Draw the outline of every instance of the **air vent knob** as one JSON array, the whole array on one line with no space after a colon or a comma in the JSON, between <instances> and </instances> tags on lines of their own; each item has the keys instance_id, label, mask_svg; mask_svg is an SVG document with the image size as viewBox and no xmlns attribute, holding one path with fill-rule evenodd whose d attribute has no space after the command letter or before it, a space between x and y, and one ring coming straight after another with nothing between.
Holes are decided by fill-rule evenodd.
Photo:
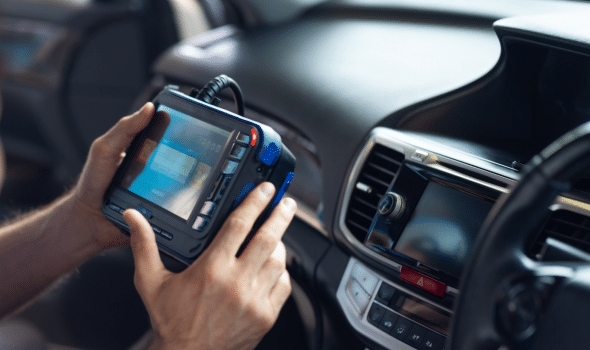
<instances>
[{"instance_id":1,"label":"air vent knob","mask_svg":"<svg viewBox=\"0 0 590 350\"><path fill-rule=\"evenodd\" d=\"M406 208L406 200L400 195L394 192L387 192L378 205L378 211L380 215L384 217L388 221L393 221L397 220L401 218Z\"/></svg>"}]
</instances>

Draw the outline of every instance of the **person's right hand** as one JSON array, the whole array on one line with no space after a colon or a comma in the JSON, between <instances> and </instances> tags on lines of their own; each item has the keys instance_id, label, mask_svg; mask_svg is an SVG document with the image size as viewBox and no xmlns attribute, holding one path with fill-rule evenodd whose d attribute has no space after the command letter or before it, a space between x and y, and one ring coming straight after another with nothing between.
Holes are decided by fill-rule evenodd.
<instances>
[{"instance_id":1,"label":"person's right hand","mask_svg":"<svg viewBox=\"0 0 590 350\"><path fill-rule=\"evenodd\" d=\"M240 256L236 259L236 253L258 217L275 193L271 183L263 183L250 193L228 218L210 245L200 257L183 272L176 274L166 270L160 258L153 231L143 216L135 210L127 210L123 215L129 225L131 233L131 246L135 261L135 285L148 311L155 337L152 349L253 349L274 324L283 305L291 292L289 276L286 270L286 252L281 238L292 219L296 208L295 200L284 198L257 232Z\"/></svg>"}]
</instances>

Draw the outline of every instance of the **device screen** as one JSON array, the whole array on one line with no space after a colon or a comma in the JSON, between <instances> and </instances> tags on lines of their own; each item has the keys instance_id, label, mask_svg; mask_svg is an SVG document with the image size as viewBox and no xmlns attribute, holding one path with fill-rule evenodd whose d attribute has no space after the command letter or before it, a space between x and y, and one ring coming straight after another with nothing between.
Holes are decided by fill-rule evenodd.
<instances>
[{"instance_id":1,"label":"device screen","mask_svg":"<svg viewBox=\"0 0 590 350\"><path fill-rule=\"evenodd\" d=\"M187 220L201 195L205 184L211 175L213 168L229 138L231 132L212 125L166 106L160 104L146 138L132 161L123 178L121 186L133 193L165 209L182 218Z\"/></svg>"},{"instance_id":2,"label":"device screen","mask_svg":"<svg viewBox=\"0 0 590 350\"><path fill-rule=\"evenodd\" d=\"M493 204L471 195L430 181L427 186L409 221L403 231L394 249L398 252L410 257L426 265L449 274L458 278L473 246L477 234Z\"/></svg>"}]
</instances>

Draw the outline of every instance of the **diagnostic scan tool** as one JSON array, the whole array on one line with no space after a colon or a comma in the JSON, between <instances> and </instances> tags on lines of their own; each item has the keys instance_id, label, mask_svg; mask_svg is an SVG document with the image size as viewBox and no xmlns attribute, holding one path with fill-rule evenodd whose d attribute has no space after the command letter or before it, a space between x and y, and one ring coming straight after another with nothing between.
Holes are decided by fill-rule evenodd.
<instances>
[{"instance_id":1,"label":"diagnostic scan tool","mask_svg":"<svg viewBox=\"0 0 590 350\"><path fill-rule=\"evenodd\" d=\"M134 208L144 215L154 230L160 250L189 265L202 253L219 229L229 214L254 187L264 181L272 182L277 190L273 200L257 222L247 241L282 197L294 176L295 158L282 142L280 136L270 127L245 118L209 104L167 86L152 100L157 110L148 127L139 134L128 149L126 157L118 170L104 199L103 214L128 235L129 229L122 216L125 209Z\"/></svg>"}]
</instances>

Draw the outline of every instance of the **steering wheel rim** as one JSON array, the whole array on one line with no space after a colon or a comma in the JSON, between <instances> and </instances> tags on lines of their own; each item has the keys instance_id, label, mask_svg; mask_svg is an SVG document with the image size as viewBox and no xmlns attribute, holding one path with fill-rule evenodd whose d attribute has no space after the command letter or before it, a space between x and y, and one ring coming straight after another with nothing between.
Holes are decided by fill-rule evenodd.
<instances>
[{"instance_id":1,"label":"steering wheel rim","mask_svg":"<svg viewBox=\"0 0 590 350\"><path fill-rule=\"evenodd\" d=\"M569 332L568 327L576 327L568 322L562 326L549 319L556 316L564 306L564 298L576 298L585 294L590 301L590 281L588 270L583 264L540 263L532 260L525 255L525 243L528 236L547 216L549 207L554 201L558 194L571 188L571 183L590 166L590 121L567 133L554 142L528 163L524 174L508 193L500 197L490 212L481 229L469 261L464 270L459 289L460 294L455 304L453 324L449 344L451 349L458 350L496 349L503 344L512 349L527 348L549 349L552 344L559 344L558 349L587 348L590 343L590 332L584 332L582 341L587 341L582 345L574 339L567 345L544 334L548 327L565 328L564 332ZM581 309L590 308L590 303L580 298Z\"/></svg>"}]
</instances>

